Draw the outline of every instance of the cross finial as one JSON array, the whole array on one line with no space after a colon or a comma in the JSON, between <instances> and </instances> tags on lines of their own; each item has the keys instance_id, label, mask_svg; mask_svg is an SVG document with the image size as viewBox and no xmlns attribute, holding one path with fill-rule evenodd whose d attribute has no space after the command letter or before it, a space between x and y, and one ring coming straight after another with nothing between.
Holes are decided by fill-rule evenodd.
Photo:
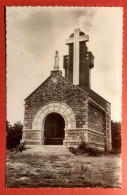
<instances>
[{"instance_id":1,"label":"cross finial","mask_svg":"<svg viewBox=\"0 0 127 195\"><path fill-rule=\"evenodd\" d=\"M57 49L55 52L55 62L54 69L59 69L59 55Z\"/></svg>"},{"instance_id":2,"label":"cross finial","mask_svg":"<svg viewBox=\"0 0 127 195\"><path fill-rule=\"evenodd\" d=\"M74 28L74 31L75 35L77 31L79 36L80 31L80 28L76 28L75 30Z\"/></svg>"}]
</instances>

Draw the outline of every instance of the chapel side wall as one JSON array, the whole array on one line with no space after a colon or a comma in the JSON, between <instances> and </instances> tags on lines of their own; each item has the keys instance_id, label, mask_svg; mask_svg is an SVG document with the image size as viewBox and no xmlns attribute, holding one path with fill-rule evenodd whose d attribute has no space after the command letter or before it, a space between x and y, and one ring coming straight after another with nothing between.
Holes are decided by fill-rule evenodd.
<instances>
[{"instance_id":1,"label":"chapel side wall","mask_svg":"<svg viewBox=\"0 0 127 195\"><path fill-rule=\"evenodd\" d=\"M106 134L106 114L104 110L101 110L101 108L98 108L90 103L88 105L88 124L89 124L88 126L89 128L99 132L102 133Z\"/></svg>"},{"instance_id":2,"label":"chapel side wall","mask_svg":"<svg viewBox=\"0 0 127 195\"><path fill-rule=\"evenodd\" d=\"M90 102L88 104L88 130L89 128L88 135L88 140L89 144L94 145L92 146L98 145L98 147L102 148L106 148L106 112L100 108L96 106Z\"/></svg>"},{"instance_id":3,"label":"chapel side wall","mask_svg":"<svg viewBox=\"0 0 127 195\"><path fill-rule=\"evenodd\" d=\"M53 72L51 77L44 83L33 93L25 100L25 108L24 125L25 129L32 129L32 123L35 115L40 108L49 103L54 102L58 102L58 101L66 104L72 109L75 115L76 119L76 127L79 128L83 128L88 122L87 108L88 96L82 91L76 87L70 82L58 74L54 72ZM54 81L55 79L55 83Z\"/></svg>"},{"instance_id":4,"label":"chapel side wall","mask_svg":"<svg viewBox=\"0 0 127 195\"><path fill-rule=\"evenodd\" d=\"M106 105L106 147L108 151L111 151L112 149L112 144L111 129L111 107L110 103L107 102Z\"/></svg>"}]
</instances>

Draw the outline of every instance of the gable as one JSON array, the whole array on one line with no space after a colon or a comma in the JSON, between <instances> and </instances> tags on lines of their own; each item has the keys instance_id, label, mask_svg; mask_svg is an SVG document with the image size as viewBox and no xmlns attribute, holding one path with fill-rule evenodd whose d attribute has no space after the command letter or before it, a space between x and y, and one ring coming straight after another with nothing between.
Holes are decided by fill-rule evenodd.
<instances>
[{"instance_id":1,"label":"gable","mask_svg":"<svg viewBox=\"0 0 127 195\"><path fill-rule=\"evenodd\" d=\"M65 104L71 108L76 116L76 118L77 124L76 122L77 127L82 128L85 123L87 119L85 112L87 106L88 98L88 94L87 94L81 89L63 77L58 73L54 71L53 71L49 77L34 91L25 99L25 119L26 121L25 126L29 129L33 128L32 127L32 122L36 113L46 105L49 105L49 103L59 103L61 102Z\"/></svg>"},{"instance_id":2,"label":"gable","mask_svg":"<svg viewBox=\"0 0 127 195\"><path fill-rule=\"evenodd\" d=\"M52 92L54 88L59 91L59 90L63 90L63 96L65 93L64 89L66 88L66 94L67 92L67 90L72 90L74 91L76 90L85 95L88 95L87 92L84 91L80 88L74 85L72 82L65 78L61 75L58 73L54 71L52 71L51 75L38 87L26 98L25 97L25 101L26 101L31 98L37 95L40 90L42 91L44 88L46 94L46 92L48 87L48 92L50 88L51 92ZM69 92L71 91L68 91Z\"/></svg>"}]
</instances>

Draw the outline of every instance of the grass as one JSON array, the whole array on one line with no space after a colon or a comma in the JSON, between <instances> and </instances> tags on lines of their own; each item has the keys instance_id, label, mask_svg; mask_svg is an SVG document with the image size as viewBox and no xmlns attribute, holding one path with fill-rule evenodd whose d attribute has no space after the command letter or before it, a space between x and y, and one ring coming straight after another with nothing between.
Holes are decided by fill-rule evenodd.
<instances>
[{"instance_id":1,"label":"grass","mask_svg":"<svg viewBox=\"0 0 127 195\"><path fill-rule=\"evenodd\" d=\"M79 155L77 156L73 154L52 154L34 153L25 151L22 153L13 154L13 153L7 150L6 169L6 186L11 188L16 187L20 188L29 187L39 188L46 187L82 187L87 188L85 187L96 188L121 188L121 160L120 155L113 155L94 157Z\"/></svg>"}]
</instances>

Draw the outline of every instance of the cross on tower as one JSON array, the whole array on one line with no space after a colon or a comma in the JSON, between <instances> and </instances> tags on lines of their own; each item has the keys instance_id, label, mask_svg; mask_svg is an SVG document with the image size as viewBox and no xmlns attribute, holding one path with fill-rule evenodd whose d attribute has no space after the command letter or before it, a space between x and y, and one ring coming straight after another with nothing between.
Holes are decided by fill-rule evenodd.
<instances>
[{"instance_id":1,"label":"cross on tower","mask_svg":"<svg viewBox=\"0 0 127 195\"><path fill-rule=\"evenodd\" d=\"M74 30L74 37L70 38L66 41L66 45L68 45L72 43L73 43L74 46L72 47L74 48L73 51L73 63L74 61L73 66L73 82L75 85L79 85L79 43L85 41L85 42L89 41L89 36L87 35L80 35L80 28L78 28Z\"/></svg>"}]
</instances>

